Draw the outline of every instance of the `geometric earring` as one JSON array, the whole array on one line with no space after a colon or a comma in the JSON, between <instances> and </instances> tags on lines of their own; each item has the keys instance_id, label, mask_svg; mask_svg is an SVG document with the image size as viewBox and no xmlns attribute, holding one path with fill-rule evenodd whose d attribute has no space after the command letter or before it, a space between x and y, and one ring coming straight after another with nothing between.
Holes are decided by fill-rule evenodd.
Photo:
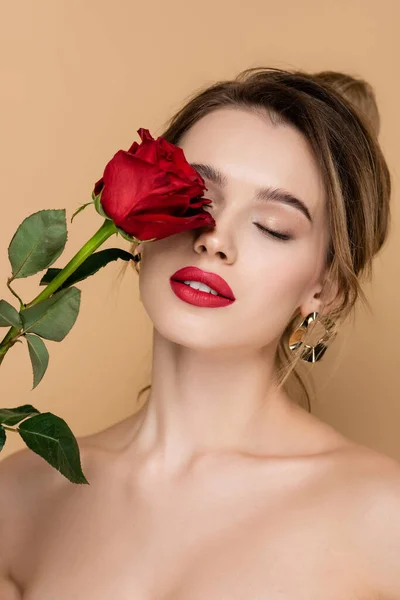
<instances>
[{"instance_id":1,"label":"geometric earring","mask_svg":"<svg viewBox=\"0 0 400 600\"><path fill-rule=\"evenodd\" d=\"M290 337L295 337L298 341L289 344L289 350L294 351L303 345L304 349L300 356L301 359L308 362L314 363L320 360L325 353L328 347L327 340L332 341L336 334L332 332L336 324L333 321L326 317L325 318L325 333L317 342L314 346L307 344L303 344L302 339L310 324L317 319L318 313L314 311L305 317L298 327L294 331ZM299 339L299 335L294 335L303 333Z\"/></svg>"}]
</instances>

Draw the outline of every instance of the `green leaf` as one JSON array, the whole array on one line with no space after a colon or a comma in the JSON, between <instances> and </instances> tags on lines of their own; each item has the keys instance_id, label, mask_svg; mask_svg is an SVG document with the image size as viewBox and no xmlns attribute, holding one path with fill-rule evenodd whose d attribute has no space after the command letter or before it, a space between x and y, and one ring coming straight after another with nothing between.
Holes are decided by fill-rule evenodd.
<instances>
[{"instance_id":1,"label":"green leaf","mask_svg":"<svg viewBox=\"0 0 400 600\"><path fill-rule=\"evenodd\" d=\"M9 326L13 326L18 329L22 329L22 321L20 316L17 310L10 304L4 300L0 300L0 327Z\"/></svg>"},{"instance_id":2,"label":"green leaf","mask_svg":"<svg viewBox=\"0 0 400 600\"><path fill-rule=\"evenodd\" d=\"M28 345L29 353L33 370L34 379L33 382L33 389L39 384L48 367L49 359L49 353L44 343L41 338L35 335L27 333L23 336L26 338Z\"/></svg>"},{"instance_id":3,"label":"green leaf","mask_svg":"<svg viewBox=\"0 0 400 600\"><path fill-rule=\"evenodd\" d=\"M31 416L33 414L39 414L39 411L31 405L28 404L13 408L0 408L0 423L11 426L16 424L27 417Z\"/></svg>"},{"instance_id":4,"label":"green leaf","mask_svg":"<svg viewBox=\"0 0 400 600\"><path fill-rule=\"evenodd\" d=\"M6 440L6 431L0 424L0 452L3 448Z\"/></svg>"},{"instance_id":5,"label":"green leaf","mask_svg":"<svg viewBox=\"0 0 400 600\"><path fill-rule=\"evenodd\" d=\"M12 279L24 278L37 273L53 264L63 251L67 240L67 233L65 209L56 209L54 210L41 210L27 217L18 228L11 241L8 250L9 259L12 267Z\"/></svg>"},{"instance_id":6,"label":"green leaf","mask_svg":"<svg viewBox=\"0 0 400 600\"><path fill-rule=\"evenodd\" d=\"M94 274L101 268L105 266L110 262L119 259L128 261L133 259L133 255L125 250L118 248L110 248L95 252L86 259L58 289L64 289ZM39 285L48 285L61 270L56 268L49 268L40 281Z\"/></svg>"},{"instance_id":7,"label":"green leaf","mask_svg":"<svg viewBox=\"0 0 400 600\"><path fill-rule=\"evenodd\" d=\"M78 214L88 206L94 203L93 202L93 201L86 203L80 206L73 214L70 222L72 223L73 220L76 215Z\"/></svg>"},{"instance_id":8,"label":"green leaf","mask_svg":"<svg viewBox=\"0 0 400 600\"><path fill-rule=\"evenodd\" d=\"M70 428L64 420L51 413L42 413L26 420L19 426L18 431L28 447L47 461L52 466L62 473L67 479L73 483L89 483L86 479L82 471L80 457L79 446Z\"/></svg>"},{"instance_id":9,"label":"green leaf","mask_svg":"<svg viewBox=\"0 0 400 600\"><path fill-rule=\"evenodd\" d=\"M35 333L43 338L55 341L62 341L72 328L77 318L79 312L81 292L76 286L57 292L52 296L22 311L21 315L25 332Z\"/></svg>"}]
</instances>

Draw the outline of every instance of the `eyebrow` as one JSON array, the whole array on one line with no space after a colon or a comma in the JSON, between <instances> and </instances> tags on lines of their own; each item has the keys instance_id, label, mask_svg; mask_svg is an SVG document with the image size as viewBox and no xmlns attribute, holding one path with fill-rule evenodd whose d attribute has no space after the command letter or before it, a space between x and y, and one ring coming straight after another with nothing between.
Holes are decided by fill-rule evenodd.
<instances>
[{"instance_id":1,"label":"eyebrow","mask_svg":"<svg viewBox=\"0 0 400 600\"><path fill-rule=\"evenodd\" d=\"M302 212L311 223L313 222L312 218L308 209L304 202L286 190L270 186L257 188L255 196L255 200L276 201L290 205ZM189 163L202 177L211 181L221 187L226 187L228 179L226 175L216 168L209 164L195 163Z\"/></svg>"}]
</instances>

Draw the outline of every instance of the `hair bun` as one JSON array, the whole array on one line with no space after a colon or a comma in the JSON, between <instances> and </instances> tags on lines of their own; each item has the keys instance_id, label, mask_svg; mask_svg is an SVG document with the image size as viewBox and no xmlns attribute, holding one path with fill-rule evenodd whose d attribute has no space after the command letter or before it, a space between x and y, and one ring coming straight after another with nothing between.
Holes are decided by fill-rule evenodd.
<instances>
[{"instance_id":1,"label":"hair bun","mask_svg":"<svg viewBox=\"0 0 400 600\"><path fill-rule=\"evenodd\" d=\"M362 117L368 121L377 137L380 131L380 116L377 104L375 93L371 85L363 79L354 77L345 73L334 71L321 71L312 75L316 80L327 84L338 92L355 107L357 111Z\"/></svg>"}]
</instances>

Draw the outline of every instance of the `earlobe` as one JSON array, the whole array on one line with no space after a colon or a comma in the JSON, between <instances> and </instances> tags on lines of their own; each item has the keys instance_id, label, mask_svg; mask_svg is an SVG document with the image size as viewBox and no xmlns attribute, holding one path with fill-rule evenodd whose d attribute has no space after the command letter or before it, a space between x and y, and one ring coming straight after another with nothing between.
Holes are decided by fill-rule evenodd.
<instances>
[{"instance_id":1,"label":"earlobe","mask_svg":"<svg viewBox=\"0 0 400 600\"><path fill-rule=\"evenodd\" d=\"M310 314L315 312L319 314L323 314L323 308L324 310L323 301L324 303L323 297L324 291L320 284L317 291L311 291L311 295L300 305L297 315L303 319L304 319Z\"/></svg>"}]
</instances>

